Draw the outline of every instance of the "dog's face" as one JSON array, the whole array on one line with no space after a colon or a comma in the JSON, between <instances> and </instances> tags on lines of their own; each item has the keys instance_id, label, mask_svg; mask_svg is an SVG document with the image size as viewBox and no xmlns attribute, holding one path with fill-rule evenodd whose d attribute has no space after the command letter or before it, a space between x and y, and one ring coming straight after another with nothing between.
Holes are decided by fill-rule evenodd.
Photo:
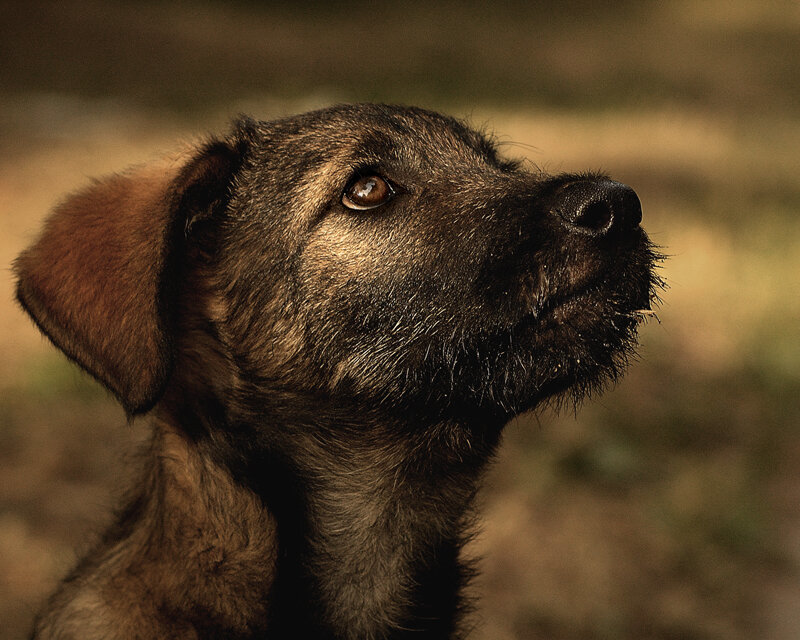
<instances>
[{"instance_id":1,"label":"dog's face","mask_svg":"<svg viewBox=\"0 0 800 640\"><path fill-rule=\"evenodd\" d=\"M369 402L457 417L482 413L514 415L565 389L582 392L615 375L634 342L638 311L648 309L655 281L652 272L654 257L640 224L640 205L633 191L604 177L591 175L550 177L499 158L494 145L482 135L449 118L425 111L368 105L336 108L278 122L249 125L249 144L219 236L219 267L226 331L237 359L253 375L267 371L271 380L287 388L365 399Z\"/></svg>"},{"instance_id":2,"label":"dog's face","mask_svg":"<svg viewBox=\"0 0 800 640\"><path fill-rule=\"evenodd\" d=\"M115 392L130 413L144 412L178 384L185 403L215 387L202 378L230 379L226 394L247 385L249 394L272 390L445 419L494 416L503 420L569 388L577 396L617 374L634 342L638 313L648 308L655 284L654 255L640 225L641 209L634 191L599 175L548 176L499 157L491 141L457 121L424 110L372 105L343 106L273 122L240 121L228 137L203 146L181 168L114 176L67 200L53 215L40 240L17 261L20 300L54 342Z\"/></svg>"}]
</instances>

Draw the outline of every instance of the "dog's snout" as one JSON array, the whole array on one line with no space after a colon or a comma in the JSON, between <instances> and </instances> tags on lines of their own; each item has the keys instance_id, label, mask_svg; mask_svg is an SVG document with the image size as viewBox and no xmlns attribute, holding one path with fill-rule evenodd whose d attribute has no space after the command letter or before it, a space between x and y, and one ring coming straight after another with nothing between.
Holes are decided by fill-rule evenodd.
<instances>
[{"instance_id":1,"label":"dog's snout","mask_svg":"<svg viewBox=\"0 0 800 640\"><path fill-rule=\"evenodd\" d=\"M584 180L570 183L560 189L556 196L556 201L551 210L555 214L572 230L585 234L598 236L606 234L613 228L634 228L641 222L642 214L639 198L633 189L624 184L610 180L594 181Z\"/></svg>"}]
</instances>

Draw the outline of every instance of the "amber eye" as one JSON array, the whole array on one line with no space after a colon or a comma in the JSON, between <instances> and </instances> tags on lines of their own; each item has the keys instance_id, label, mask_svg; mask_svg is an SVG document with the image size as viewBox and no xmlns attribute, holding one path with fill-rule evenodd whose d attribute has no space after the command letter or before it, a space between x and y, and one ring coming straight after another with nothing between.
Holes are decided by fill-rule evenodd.
<instances>
[{"instance_id":1,"label":"amber eye","mask_svg":"<svg viewBox=\"0 0 800 640\"><path fill-rule=\"evenodd\" d=\"M368 210L381 206L390 200L394 196L394 191L389 183L382 178L376 175L370 175L363 177L359 177L352 182L343 193L342 198L343 205L354 210Z\"/></svg>"}]
</instances>

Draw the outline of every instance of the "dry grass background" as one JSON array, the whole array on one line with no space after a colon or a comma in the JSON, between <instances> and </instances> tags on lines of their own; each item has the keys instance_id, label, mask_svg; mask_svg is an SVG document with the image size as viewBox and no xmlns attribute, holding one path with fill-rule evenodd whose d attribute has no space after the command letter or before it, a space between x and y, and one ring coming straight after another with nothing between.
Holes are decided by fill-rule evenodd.
<instances>
[{"instance_id":1,"label":"dry grass background","mask_svg":"<svg viewBox=\"0 0 800 640\"><path fill-rule=\"evenodd\" d=\"M610 9L589 2L499 3L328 3L320 5L202 2L81 2L3 3L0 36L0 263L6 266L33 236L51 204L92 177L168 153L246 110L264 119L344 100L392 100L443 109L496 131L506 153L555 171L597 167L636 187L643 203L646 229L670 256L662 271L669 285L658 318L642 329L642 359L616 389L572 414L538 413L513 422L481 501L486 525L470 551L483 557L474 639L790 639L800 637L800 66L800 6L793 2L719 1L622 2ZM115 403L48 346L12 302L13 279L7 267L0 277L0 640L24 637L36 608L104 523L126 474L126 455L147 430L143 420L129 427Z\"/></svg>"}]
</instances>

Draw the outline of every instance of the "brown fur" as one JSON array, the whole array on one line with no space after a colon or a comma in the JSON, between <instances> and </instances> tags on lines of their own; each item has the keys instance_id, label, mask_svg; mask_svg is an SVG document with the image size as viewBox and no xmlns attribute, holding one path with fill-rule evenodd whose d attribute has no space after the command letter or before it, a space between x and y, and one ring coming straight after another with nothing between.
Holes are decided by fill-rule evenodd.
<instances>
[{"instance_id":1,"label":"brown fur","mask_svg":"<svg viewBox=\"0 0 800 640\"><path fill-rule=\"evenodd\" d=\"M216 628L208 622L237 635L247 633L252 618L266 616L266 604L260 594L268 592L275 572L277 545L276 524L255 495L232 481L230 474L199 454L186 437L164 422L156 421L150 452L155 463L142 483L148 490L131 506L120 524L124 530L128 519L137 524L124 532L111 531L107 537L115 542L104 545L81 566L52 603L51 612L40 620L39 633L42 637L165 638L197 638Z\"/></svg>"},{"instance_id":2,"label":"brown fur","mask_svg":"<svg viewBox=\"0 0 800 640\"><path fill-rule=\"evenodd\" d=\"M21 282L21 296L43 330L69 354L93 372L108 371L108 379L120 387L114 391L137 402L142 402L134 390L155 395L166 366L162 361L167 338L158 322L161 315L157 309L159 276L164 266L168 229L167 192L176 172L163 169L147 169L125 175L114 176L74 196L60 206L48 221L40 242L19 258L18 269L30 276ZM96 325L88 333L101 339L88 342L72 328ZM140 358L146 361L145 367L138 366ZM85 245L89 251L78 250Z\"/></svg>"},{"instance_id":3,"label":"brown fur","mask_svg":"<svg viewBox=\"0 0 800 640\"><path fill-rule=\"evenodd\" d=\"M461 591L472 570L458 557L468 531L475 488L509 418L568 391L578 398L620 374L635 341L636 323L658 284L637 198L630 189L597 175L546 176L498 158L491 141L455 120L414 108L361 105L338 107L269 123L241 120L227 137L199 147L178 166L141 169L96 182L56 207L40 238L17 261L18 299L53 343L110 389L131 415L153 412L153 435L142 473L117 521L70 575L37 620L36 638L450 638L460 634ZM341 196L355 179L375 175L387 180L394 195L371 211L351 210Z\"/></svg>"}]
</instances>

